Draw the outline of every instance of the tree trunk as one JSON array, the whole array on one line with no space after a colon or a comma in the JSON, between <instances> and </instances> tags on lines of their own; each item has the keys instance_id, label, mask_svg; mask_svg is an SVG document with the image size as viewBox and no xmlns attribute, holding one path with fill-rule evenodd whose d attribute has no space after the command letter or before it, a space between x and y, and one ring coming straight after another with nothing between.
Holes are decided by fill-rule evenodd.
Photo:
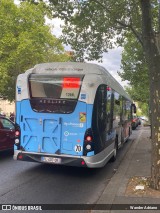
<instances>
[{"instance_id":1,"label":"tree trunk","mask_svg":"<svg viewBox=\"0 0 160 213\"><path fill-rule=\"evenodd\" d=\"M150 102L151 132L152 154L151 180L151 187L157 190L160 190L160 57L155 37L155 32L154 34L152 26L151 9L151 4L150 0L140 0L141 4L142 14L142 30L144 50L149 70L150 92Z\"/></svg>"}]
</instances>

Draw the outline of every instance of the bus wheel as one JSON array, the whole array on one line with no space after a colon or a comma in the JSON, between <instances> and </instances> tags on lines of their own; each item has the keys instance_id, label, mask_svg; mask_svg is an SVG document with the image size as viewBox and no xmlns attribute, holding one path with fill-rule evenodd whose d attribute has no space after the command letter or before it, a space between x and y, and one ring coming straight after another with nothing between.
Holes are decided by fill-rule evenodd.
<instances>
[{"instance_id":1,"label":"bus wheel","mask_svg":"<svg viewBox=\"0 0 160 213\"><path fill-rule=\"evenodd\" d=\"M114 162L116 160L118 148L118 138L116 138L115 142L113 155L111 159L111 162Z\"/></svg>"}]
</instances>

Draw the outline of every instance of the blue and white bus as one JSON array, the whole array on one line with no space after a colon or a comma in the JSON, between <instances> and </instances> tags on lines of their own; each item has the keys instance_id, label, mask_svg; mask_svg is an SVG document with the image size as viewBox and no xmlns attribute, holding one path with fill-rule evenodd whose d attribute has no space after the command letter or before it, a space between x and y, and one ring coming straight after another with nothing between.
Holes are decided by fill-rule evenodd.
<instances>
[{"instance_id":1,"label":"blue and white bus","mask_svg":"<svg viewBox=\"0 0 160 213\"><path fill-rule=\"evenodd\" d=\"M116 160L117 151L129 137L132 130L131 126L132 112L135 108L130 98L121 85L110 75L108 71L99 65L86 63L72 62L56 62L50 63L39 64L18 76L16 86L16 124L14 154L14 159L24 161L34 161L42 163L48 163L72 166L78 166L94 168L98 167L102 167L111 159Z\"/></svg>"}]
</instances>

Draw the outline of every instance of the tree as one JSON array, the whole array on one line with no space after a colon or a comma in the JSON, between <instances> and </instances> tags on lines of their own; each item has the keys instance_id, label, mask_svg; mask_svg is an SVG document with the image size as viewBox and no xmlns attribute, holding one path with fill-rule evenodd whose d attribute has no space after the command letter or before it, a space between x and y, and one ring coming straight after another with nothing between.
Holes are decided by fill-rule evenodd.
<instances>
[{"instance_id":1,"label":"tree","mask_svg":"<svg viewBox=\"0 0 160 213\"><path fill-rule=\"evenodd\" d=\"M146 95L148 95L147 91L144 91L146 90L142 88L144 87L138 87L138 88L135 86L125 86L125 89L126 91L130 96L136 103L136 106L138 102L138 107L139 111L138 109L136 113L138 116L145 115L147 117L149 117L149 99L147 103L147 101L148 97L146 100Z\"/></svg>"},{"instance_id":2,"label":"tree","mask_svg":"<svg viewBox=\"0 0 160 213\"><path fill-rule=\"evenodd\" d=\"M141 115L149 116L149 84L148 71L145 57L142 46L139 43L131 33L128 33L127 38L124 43L123 48L121 64L121 70L123 71L119 72L120 77L121 76L122 80L128 80L129 82L129 86L124 88L134 101L138 102L138 107L140 107L141 111L142 112L136 113L140 116Z\"/></svg>"},{"instance_id":3,"label":"tree","mask_svg":"<svg viewBox=\"0 0 160 213\"><path fill-rule=\"evenodd\" d=\"M69 56L65 52L60 40L53 36L51 32L51 28L45 25L45 15L49 14L42 3L36 6L32 4L28 3L23 3L18 6L14 4L13 0L0 0L0 28L1 26L0 35L0 94L2 98L9 99L10 101L14 100L15 94L15 82L18 74L22 73L27 69L38 63L53 61L64 61L69 60Z\"/></svg>"},{"instance_id":4,"label":"tree","mask_svg":"<svg viewBox=\"0 0 160 213\"><path fill-rule=\"evenodd\" d=\"M147 65L149 79L150 95L151 122L152 156L152 168L151 183L154 188L160 190L160 109L159 105L160 95L160 61L159 46L160 36L159 29L160 23L158 15L159 7L157 0L122 0L116 1L112 0L108 1L104 0L49 0L50 4L49 6L53 13L54 18L56 16L64 20L65 24L63 30L65 42L71 45L76 52L80 60L84 60L84 58L91 59L99 59L102 55L102 53L107 51L108 48L112 48L114 42L122 46L128 33L132 33L142 47L144 52Z\"/></svg>"},{"instance_id":5,"label":"tree","mask_svg":"<svg viewBox=\"0 0 160 213\"><path fill-rule=\"evenodd\" d=\"M123 71L119 72L120 77L121 75L122 80L128 80L129 82L130 88L128 88L128 91L134 101L142 102L147 104L148 106L149 100L149 84L148 71L145 56L143 52L143 48L131 33L128 33L127 38L124 43L123 48L122 57L121 64L122 62L121 69Z\"/></svg>"},{"instance_id":6,"label":"tree","mask_svg":"<svg viewBox=\"0 0 160 213\"><path fill-rule=\"evenodd\" d=\"M153 188L158 189L160 190L160 109L159 105L160 99L160 84L159 86L160 78L160 57L159 46L157 42L157 38L159 38L159 29L155 33L153 19L151 14L152 10L152 6L150 0L141 0L140 3L141 3L142 17L142 28L143 42L143 46L146 58L148 65L149 74L150 90L150 99L151 121L152 129L151 127L152 149L152 168L151 183L153 187ZM160 26L160 22L156 23Z\"/></svg>"}]
</instances>

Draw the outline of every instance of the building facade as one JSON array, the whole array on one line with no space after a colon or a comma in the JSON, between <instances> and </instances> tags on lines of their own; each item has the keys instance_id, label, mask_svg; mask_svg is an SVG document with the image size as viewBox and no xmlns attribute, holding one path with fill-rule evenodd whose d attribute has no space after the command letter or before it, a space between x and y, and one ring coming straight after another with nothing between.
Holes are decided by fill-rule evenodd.
<instances>
[{"instance_id":1,"label":"building facade","mask_svg":"<svg viewBox=\"0 0 160 213\"><path fill-rule=\"evenodd\" d=\"M0 99L0 112L1 114L5 114L7 116L11 115L9 114L11 113L15 113L15 103L14 102L10 102L7 100Z\"/></svg>"}]
</instances>

